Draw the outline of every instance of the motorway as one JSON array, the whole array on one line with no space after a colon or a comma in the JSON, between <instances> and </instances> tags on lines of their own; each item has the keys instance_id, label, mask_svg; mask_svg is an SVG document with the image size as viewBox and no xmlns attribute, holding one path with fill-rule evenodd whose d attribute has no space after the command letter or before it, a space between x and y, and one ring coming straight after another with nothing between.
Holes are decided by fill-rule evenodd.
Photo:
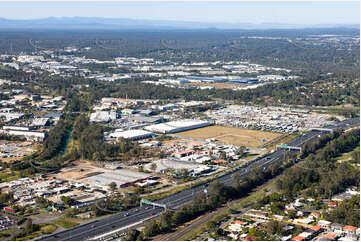
<instances>
[{"instance_id":1,"label":"motorway","mask_svg":"<svg viewBox=\"0 0 361 242\"><path fill-rule=\"evenodd\" d=\"M62 232L42 238L41 240L56 241L54 240L71 241L79 241L90 240L100 235L114 231L124 227L130 226L155 217L163 212L164 208L151 207L138 208L134 208L130 210L122 212L85 224L73 228ZM288 151L284 150L278 150L250 164L218 178L216 179L218 180L226 185L232 185L232 175L238 171L243 179L250 174L250 172L253 168L260 167L264 169L264 170L276 162L282 160ZM176 209L190 202L199 192L203 192L207 187L209 183L196 186L156 201L158 203L165 204L169 208ZM321 136L326 135L328 131L310 131L308 133L298 137L287 144L290 146L302 147L305 143L315 141ZM340 128L346 129L359 126L360 122L360 118L356 118L343 121L334 126L328 126L327 128L334 130Z\"/></svg>"}]
</instances>

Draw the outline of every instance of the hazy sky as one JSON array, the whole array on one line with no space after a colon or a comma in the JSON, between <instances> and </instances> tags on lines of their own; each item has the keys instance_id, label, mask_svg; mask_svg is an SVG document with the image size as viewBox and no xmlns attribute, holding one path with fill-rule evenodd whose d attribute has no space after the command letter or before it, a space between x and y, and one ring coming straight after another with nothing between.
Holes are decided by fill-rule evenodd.
<instances>
[{"instance_id":1,"label":"hazy sky","mask_svg":"<svg viewBox=\"0 0 361 242\"><path fill-rule=\"evenodd\" d=\"M76 16L141 19L164 20L198 21L209 22L240 22L259 23L270 22L300 24L358 24L360 20L360 4L358 1L350 2L338 1L340 2L294 2L262 2L258 1L248 2L243 1L237 2L157 2L72 2L65 1L63 2L32 2L28 1L24 2L12 2L0 2L0 18L21 19L27 19L53 17L71 17Z\"/></svg>"}]
</instances>

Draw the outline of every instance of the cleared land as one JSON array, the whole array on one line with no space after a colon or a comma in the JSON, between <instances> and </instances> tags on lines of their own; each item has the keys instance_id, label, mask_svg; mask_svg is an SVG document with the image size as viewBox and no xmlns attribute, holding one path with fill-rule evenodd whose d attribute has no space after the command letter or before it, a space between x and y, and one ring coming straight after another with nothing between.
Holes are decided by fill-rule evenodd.
<instances>
[{"instance_id":1,"label":"cleared land","mask_svg":"<svg viewBox=\"0 0 361 242\"><path fill-rule=\"evenodd\" d=\"M261 147L275 139L283 135L282 134L270 132L263 131L251 130L241 128L218 126L211 126L188 131L181 132L174 135L178 136L202 139L215 138L217 141L238 146L244 146L257 148ZM264 142L261 140L264 139Z\"/></svg>"}]
</instances>

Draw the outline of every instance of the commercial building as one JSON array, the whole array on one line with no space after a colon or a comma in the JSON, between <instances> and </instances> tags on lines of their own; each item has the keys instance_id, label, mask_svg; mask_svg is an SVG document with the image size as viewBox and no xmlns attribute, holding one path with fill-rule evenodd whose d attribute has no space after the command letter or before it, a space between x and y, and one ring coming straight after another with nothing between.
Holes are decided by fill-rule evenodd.
<instances>
[{"instance_id":1,"label":"commercial building","mask_svg":"<svg viewBox=\"0 0 361 242\"><path fill-rule=\"evenodd\" d=\"M180 120L178 121L173 121L165 123L158 124L145 127L145 129L154 132L167 134L165 133L173 133L182 132L188 130L209 126L212 124L208 122L200 120Z\"/></svg>"},{"instance_id":2,"label":"commercial building","mask_svg":"<svg viewBox=\"0 0 361 242\"><path fill-rule=\"evenodd\" d=\"M112 138L116 138L117 139L121 137L125 139L136 140L144 139L152 137L155 135L154 133L142 130L128 130L126 131L117 131L110 134L108 135Z\"/></svg>"}]
</instances>

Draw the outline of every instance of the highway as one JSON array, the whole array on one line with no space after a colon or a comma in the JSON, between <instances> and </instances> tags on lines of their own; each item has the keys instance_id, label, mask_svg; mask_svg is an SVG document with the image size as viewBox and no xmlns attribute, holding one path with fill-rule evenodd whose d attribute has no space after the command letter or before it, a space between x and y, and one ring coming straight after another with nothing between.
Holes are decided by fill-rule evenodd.
<instances>
[{"instance_id":1,"label":"highway","mask_svg":"<svg viewBox=\"0 0 361 242\"><path fill-rule=\"evenodd\" d=\"M52 241L56 240L69 241L78 241L89 240L97 236L149 219L151 219L161 214L164 209L162 208L155 208L147 206L149 207L138 208L134 208L130 210L122 212L85 224L73 228L50 236L44 237L39 240L45 240ZM278 150L250 164L244 168L238 169L226 175L217 178L218 180L226 185L232 185L232 175L237 172L244 178L247 177L252 169L259 167L266 169L276 162L282 160L288 151L284 150ZM207 187L208 184L203 184L188 189L159 200L155 202L167 205L166 206L170 208L176 209L190 202L199 192L203 192ZM306 143L316 141L319 137L329 133L326 131L311 131L306 134L298 137L287 144L290 146L302 147ZM328 126L327 128L334 130L340 128L346 129L359 126L360 122L360 118L356 118L343 121L334 126Z\"/></svg>"}]
</instances>

